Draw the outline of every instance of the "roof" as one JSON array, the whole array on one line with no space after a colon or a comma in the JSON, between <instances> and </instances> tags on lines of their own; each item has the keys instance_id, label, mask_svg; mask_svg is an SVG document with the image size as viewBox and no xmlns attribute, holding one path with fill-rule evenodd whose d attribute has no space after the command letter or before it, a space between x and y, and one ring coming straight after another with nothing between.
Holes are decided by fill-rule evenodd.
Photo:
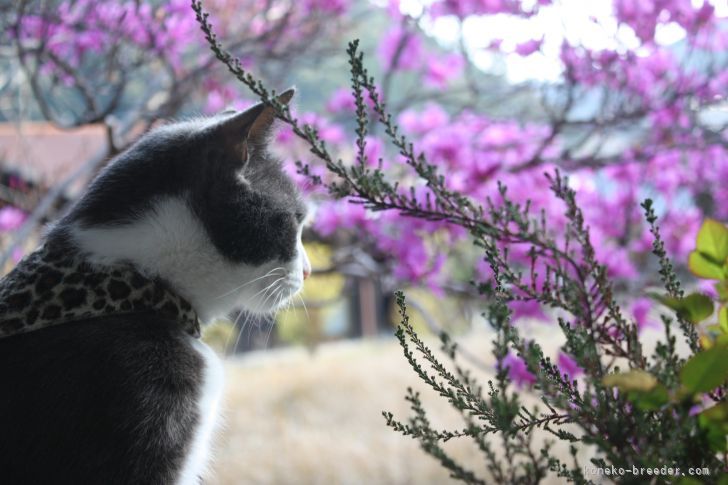
<instances>
[{"instance_id":1,"label":"roof","mask_svg":"<svg viewBox=\"0 0 728 485\"><path fill-rule=\"evenodd\" d=\"M6 170L16 171L25 179L46 186L51 186L64 180L85 162L101 153L106 147L106 133L103 125L90 125L70 130L63 130L44 122L23 122L19 123L0 123L0 166ZM70 187L69 192L75 193L85 185L86 180L79 180Z\"/></svg>"}]
</instances>

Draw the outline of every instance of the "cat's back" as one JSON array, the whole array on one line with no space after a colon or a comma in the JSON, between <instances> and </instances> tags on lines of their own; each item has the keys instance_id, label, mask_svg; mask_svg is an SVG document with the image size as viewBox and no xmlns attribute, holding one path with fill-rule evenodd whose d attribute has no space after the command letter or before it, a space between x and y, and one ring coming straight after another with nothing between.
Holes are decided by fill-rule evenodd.
<instances>
[{"instance_id":1,"label":"cat's back","mask_svg":"<svg viewBox=\"0 0 728 485\"><path fill-rule=\"evenodd\" d=\"M62 484L196 483L201 470L195 460L204 461L205 450L200 444L207 441L213 424L206 422L209 407L215 406L222 385L217 375L219 363L206 346L180 329L178 322L162 320L151 314L96 318L0 339L0 382L4 383L0 397L0 467L3 483Z\"/></svg>"}]
</instances>

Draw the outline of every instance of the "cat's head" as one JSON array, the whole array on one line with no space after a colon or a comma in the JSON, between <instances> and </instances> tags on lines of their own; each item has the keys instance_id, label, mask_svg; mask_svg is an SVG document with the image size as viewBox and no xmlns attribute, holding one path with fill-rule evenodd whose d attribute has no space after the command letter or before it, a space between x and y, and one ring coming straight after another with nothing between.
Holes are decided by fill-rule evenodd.
<instances>
[{"instance_id":1,"label":"cat's head","mask_svg":"<svg viewBox=\"0 0 728 485\"><path fill-rule=\"evenodd\" d=\"M83 197L57 227L95 264L108 265L123 261L130 262L146 275L164 279L182 296L190 301L203 321L208 321L238 308L259 314L273 312L298 292L311 269L301 241L302 225L306 216L306 207L295 185L282 169L281 163L269 154L267 146L274 119L273 108L258 104L243 112L229 110L212 117L169 124L151 131L109 164L92 183ZM294 92L290 89L278 98L281 103L288 103Z\"/></svg>"}]
</instances>

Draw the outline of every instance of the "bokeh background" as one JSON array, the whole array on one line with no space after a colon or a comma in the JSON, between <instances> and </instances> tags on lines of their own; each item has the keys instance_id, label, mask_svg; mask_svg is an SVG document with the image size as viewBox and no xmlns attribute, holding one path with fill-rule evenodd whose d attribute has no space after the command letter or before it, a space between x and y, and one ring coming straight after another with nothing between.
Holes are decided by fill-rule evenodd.
<instances>
[{"instance_id":1,"label":"bokeh background","mask_svg":"<svg viewBox=\"0 0 728 485\"><path fill-rule=\"evenodd\" d=\"M526 203L557 232L564 223L563 205L555 202L544 174L558 169L569 176L586 217L599 260L606 265L632 318L647 340L655 322L644 290L658 281L656 261L649 256L652 239L638 204L647 197L654 198L668 252L681 272L703 218L728 219L728 4L721 0L210 0L203 2L223 43L274 90L296 85L295 116L316 128L328 147L349 164L355 159L355 107L349 84L346 42L359 38L366 64L400 129L445 176L449 187L481 203L500 198L498 182L507 185L511 199ZM326 169L287 128L279 128L272 145L311 202L315 214L303 237L315 272L290 308L263 320L241 313L207 328L204 338L228 359L227 417L210 475L210 483L445 483L448 475L411 442L385 428L382 409L405 415L404 388L417 385L391 335L397 322L392 291L406 289L416 329L426 335L446 329L463 343L468 363L485 378L493 372L488 332L479 316L479 295L471 281L489 279L489 270L463 230L439 222L411 219L392 212L369 212L345 199L334 199L296 170L295 161L309 164L312 173L328 180ZM230 106L242 109L256 101L211 55L187 0L131 1L53 0L0 5L0 274L6 272L37 245L46 226L66 211L98 170L145 131L166 120L211 114ZM533 301L512 302L515 320L566 367L570 363L554 336L553 315ZM366 162L416 190L422 186L370 117ZM515 265L529 266L528 248L514 247L509 254ZM454 442L455 454L480 466L473 448ZM445 406L442 402L443 425L456 425Z\"/></svg>"}]
</instances>

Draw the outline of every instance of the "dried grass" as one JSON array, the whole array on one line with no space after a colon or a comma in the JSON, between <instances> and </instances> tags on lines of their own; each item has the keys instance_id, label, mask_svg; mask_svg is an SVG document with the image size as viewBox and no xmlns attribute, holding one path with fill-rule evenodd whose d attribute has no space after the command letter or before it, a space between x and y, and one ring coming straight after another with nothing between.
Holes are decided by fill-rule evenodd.
<instances>
[{"instance_id":1,"label":"dried grass","mask_svg":"<svg viewBox=\"0 0 728 485\"><path fill-rule=\"evenodd\" d=\"M380 411L389 410L402 419L410 414L403 397L406 386L423 389L414 373L408 367L393 339L386 339L322 345L313 356L300 348L256 353L226 361L227 393L225 403L225 422L219 434L211 476L206 483L213 485L254 484L439 484L453 481L437 463L418 448L416 442L395 433L386 427ZM428 391L423 394L433 422L440 428L462 428L462 421L443 400ZM448 452L482 476L484 468L481 456L469 441L452 440L446 444ZM460 340L471 353L482 356L487 367L492 365L487 335L474 335ZM536 324L530 334L555 351L558 342L549 342L557 332L551 327ZM490 372L478 370L485 383Z\"/></svg>"}]
</instances>

